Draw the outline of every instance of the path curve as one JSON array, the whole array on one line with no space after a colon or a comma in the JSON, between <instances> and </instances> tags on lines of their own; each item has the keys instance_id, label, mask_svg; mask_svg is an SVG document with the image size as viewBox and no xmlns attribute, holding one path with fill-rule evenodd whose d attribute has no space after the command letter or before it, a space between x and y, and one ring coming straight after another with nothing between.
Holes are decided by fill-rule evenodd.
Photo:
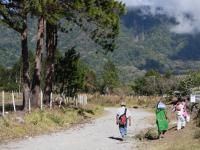
<instances>
[{"instance_id":1,"label":"path curve","mask_svg":"<svg viewBox=\"0 0 200 150\"><path fill-rule=\"evenodd\" d=\"M6 144L0 145L0 150L28 150L26 149L33 150L64 150L68 149L75 150L114 150L118 149L123 150L136 150L136 146L135 142L133 138L129 138L124 142L117 140L120 136L118 128L115 124L115 114L118 108L104 108L108 113L107 115L95 120L91 122L75 128L60 132L48 135L44 135L26 139L17 142L13 142ZM145 118L152 116L152 114L139 109L130 109L133 119L132 126L128 128L128 132L129 136L133 136L141 130L145 128L152 126L145 122Z\"/></svg>"}]
</instances>

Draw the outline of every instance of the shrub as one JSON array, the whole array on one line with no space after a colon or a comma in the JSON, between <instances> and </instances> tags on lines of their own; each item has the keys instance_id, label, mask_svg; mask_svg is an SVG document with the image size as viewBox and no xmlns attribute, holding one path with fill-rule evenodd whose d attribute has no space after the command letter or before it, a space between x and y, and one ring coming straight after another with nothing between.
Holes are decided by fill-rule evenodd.
<instances>
[{"instance_id":1,"label":"shrub","mask_svg":"<svg viewBox=\"0 0 200 150\"><path fill-rule=\"evenodd\" d=\"M152 128L150 129L149 129L145 135L145 139L146 138L150 140L154 140L158 138L158 131L156 129Z\"/></svg>"}]
</instances>

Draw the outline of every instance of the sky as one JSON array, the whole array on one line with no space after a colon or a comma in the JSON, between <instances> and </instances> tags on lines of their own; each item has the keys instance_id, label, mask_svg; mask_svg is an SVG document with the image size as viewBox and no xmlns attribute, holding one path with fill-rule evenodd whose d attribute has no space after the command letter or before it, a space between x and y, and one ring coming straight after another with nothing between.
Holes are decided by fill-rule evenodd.
<instances>
[{"instance_id":1,"label":"sky","mask_svg":"<svg viewBox=\"0 0 200 150\"><path fill-rule=\"evenodd\" d=\"M173 32L183 34L183 33L192 34L199 33L200 31L200 0L117 0L124 2L128 7L139 8L145 6L149 6L150 10L147 12L144 13L150 13L153 15L160 14L164 14L168 16L169 18L173 17L176 19L177 23L177 25L174 25L170 27L170 30Z\"/></svg>"}]
</instances>

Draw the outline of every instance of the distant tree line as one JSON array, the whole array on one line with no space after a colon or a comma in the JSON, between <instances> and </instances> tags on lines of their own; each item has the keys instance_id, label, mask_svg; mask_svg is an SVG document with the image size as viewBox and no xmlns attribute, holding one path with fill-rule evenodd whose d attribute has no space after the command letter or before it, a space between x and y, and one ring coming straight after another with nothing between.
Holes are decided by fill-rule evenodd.
<instances>
[{"instance_id":1,"label":"distant tree line","mask_svg":"<svg viewBox=\"0 0 200 150\"><path fill-rule=\"evenodd\" d=\"M133 90L136 95L148 95L146 96L155 95L162 95L166 94L169 95L173 95L174 90L175 91L179 91L183 97L184 96L189 95L192 88L196 87L200 87L200 73L199 71L193 72L189 72L184 75L182 75L176 76L172 74L170 70L166 71L164 74L160 74L157 70L148 70L145 75L142 77L137 78L131 86Z\"/></svg>"}]
</instances>

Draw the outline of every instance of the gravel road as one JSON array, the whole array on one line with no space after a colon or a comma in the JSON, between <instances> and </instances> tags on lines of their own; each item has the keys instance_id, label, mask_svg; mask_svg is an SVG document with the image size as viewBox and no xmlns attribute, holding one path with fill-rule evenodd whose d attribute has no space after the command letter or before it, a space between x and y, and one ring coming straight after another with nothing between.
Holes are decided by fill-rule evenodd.
<instances>
[{"instance_id":1,"label":"gravel road","mask_svg":"<svg viewBox=\"0 0 200 150\"><path fill-rule=\"evenodd\" d=\"M141 130L145 128L152 126L146 122L145 123L145 118L152 116L152 114L139 109L130 109L132 116L132 126L128 128L128 136L129 138L125 141L119 141L120 136L118 128L115 122L115 115L118 108L104 108L108 113L104 116L95 120L90 123L84 124L68 130L50 134L51 135L44 135L25 139L20 141L12 142L6 144L0 145L0 150L68 150L66 149L75 150L114 150L118 149L123 150L136 150L136 141L132 137Z\"/></svg>"}]
</instances>

